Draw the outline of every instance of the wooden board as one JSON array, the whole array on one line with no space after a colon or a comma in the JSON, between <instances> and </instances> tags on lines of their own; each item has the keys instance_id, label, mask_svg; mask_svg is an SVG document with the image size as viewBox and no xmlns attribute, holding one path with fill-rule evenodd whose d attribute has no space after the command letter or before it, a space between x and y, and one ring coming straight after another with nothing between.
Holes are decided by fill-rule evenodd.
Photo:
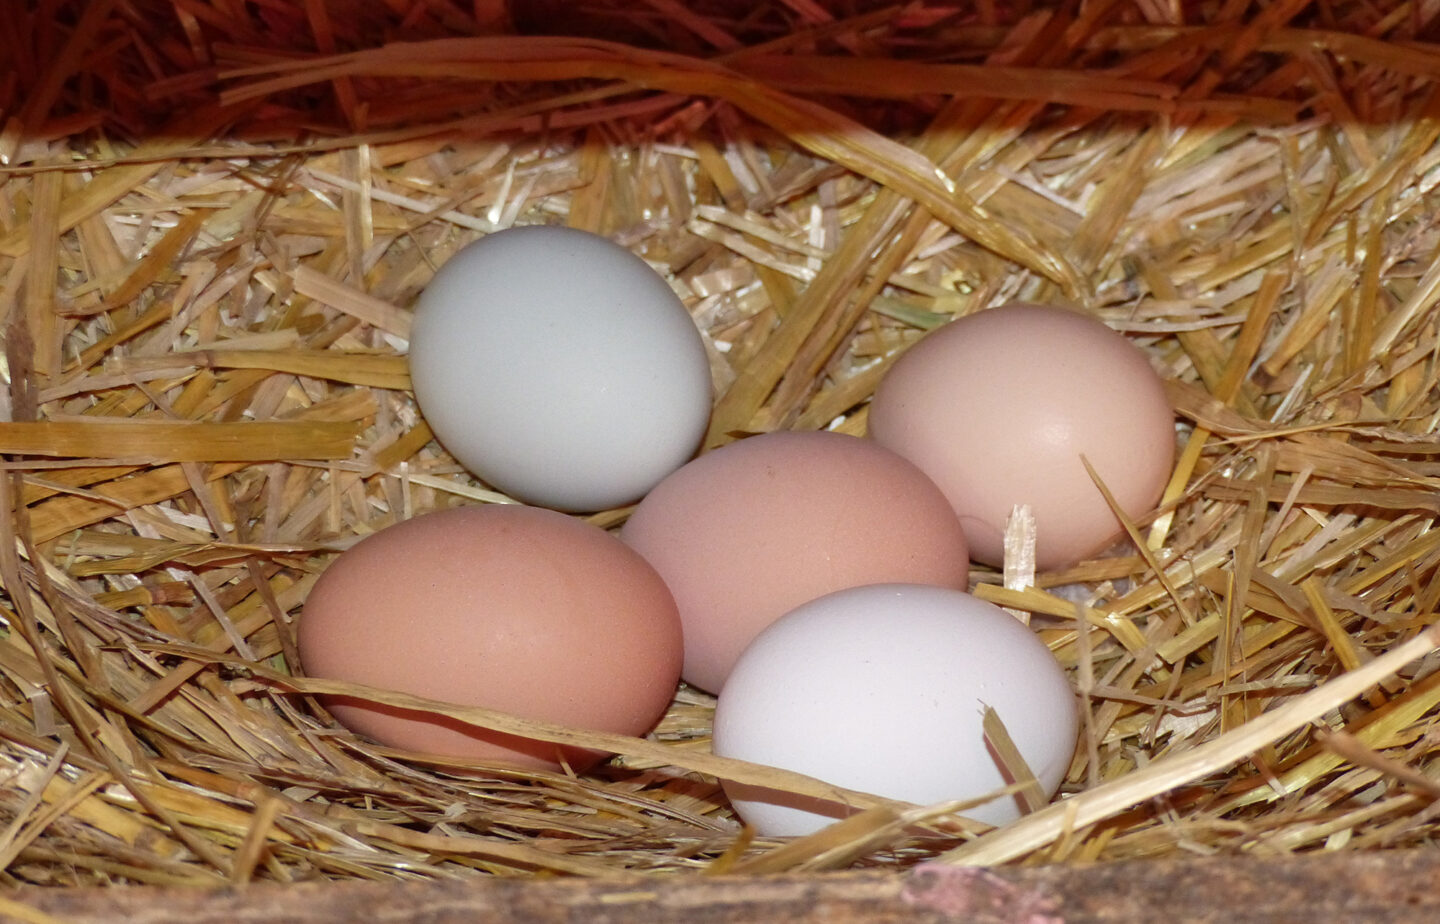
<instances>
[{"instance_id":1,"label":"wooden board","mask_svg":"<svg viewBox=\"0 0 1440 924\"><path fill-rule=\"evenodd\" d=\"M25 912L33 910L71 924L124 920L133 924L282 924L327 924L362 921L402 924L590 922L594 924L717 924L742 921L827 922L881 922L1003 924L1136 924L1170 920L1192 924L1291 921L1366 924L1440 920L1440 851L1406 850L1383 853L1313 855L1268 859L1241 857L1140 861L1083 867L1073 865L991 870L928 864L902 874L877 871L739 878L690 876L665 880L493 879L464 882L258 884L243 890L218 891L136 888L71 890L24 888L0 900L0 920L46 921Z\"/></svg>"}]
</instances>

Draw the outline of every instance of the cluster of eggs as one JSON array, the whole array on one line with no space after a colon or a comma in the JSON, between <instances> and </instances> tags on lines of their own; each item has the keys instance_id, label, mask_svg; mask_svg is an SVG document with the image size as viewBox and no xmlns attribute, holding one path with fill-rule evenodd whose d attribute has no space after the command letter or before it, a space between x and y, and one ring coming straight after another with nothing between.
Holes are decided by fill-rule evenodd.
<instances>
[{"instance_id":1,"label":"cluster of eggs","mask_svg":"<svg viewBox=\"0 0 1440 924\"><path fill-rule=\"evenodd\" d=\"M693 458L708 424L712 396L707 352L688 312L666 282L638 257L603 238L570 229L531 226L493 234L461 250L436 275L418 303L409 357L417 402L440 442L471 472L526 504L462 507L418 516L364 538L330 564L307 599L297 635L304 668L310 674L597 731L643 736L665 712L680 679L718 695L713 738L715 753L801 772L847 788L920 804L981 797L1018 781L981 726L987 708L999 717L1028 771L1049 796L1065 775L1077 738L1076 702L1062 670L1038 636L1005 612L966 593L970 559L1000 565L1005 521L1017 503L1034 512L1039 566L1057 567L1102 550L1122 528L1094 477L1126 514L1141 515L1157 501L1173 460L1173 418L1160 382L1141 352L1097 320L1059 308L1014 304L958 319L925 337L888 369L869 409L870 440L829 432L773 432L740 440ZM329 697L326 705L341 724L399 749L531 767L585 769L606 756L355 698ZM764 835L804 834L846 814L846 806L726 782L735 810ZM638 502L618 536L570 515ZM1004 796L966 813L997 825L1018 815L1016 798Z\"/></svg>"}]
</instances>

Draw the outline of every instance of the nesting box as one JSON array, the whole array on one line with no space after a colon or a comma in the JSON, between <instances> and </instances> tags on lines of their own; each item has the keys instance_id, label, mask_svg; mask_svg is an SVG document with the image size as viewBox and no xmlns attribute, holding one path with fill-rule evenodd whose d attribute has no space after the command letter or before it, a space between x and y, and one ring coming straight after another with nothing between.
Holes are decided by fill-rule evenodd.
<instances>
[{"instance_id":1,"label":"nesting box","mask_svg":"<svg viewBox=\"0 0 1440 924\"><path fill-rule=\"evenodd\" d=\"M7 386L0 396L0 770L2 915L18 920L177 919L561 919L1078 920L1110 910L1136 920L1325 905L1327 919L1390 920L1437 899L1413 885L1435 869L1419 848L1435 839L1440 447L1440 263L1436 263L1440 48L1429 4L978 3L552 3L66 2L12 4L0 37L0 300ZM713 757L707 745L715 697L682 685L657 728L586 774L523 770L389 748L335 725L294 655L307 592L337 553L365 536L430 509L507 501L448 456L415 406L405 357L413 302L439 264L476 237L521 224L559 224L604 235L644 258L679 294L705 340L716 393L705 450L752 433L820 429L864 436L868 402L888 366L931 328L1015 300L1063 305L1101 320L1146 352L1175 410L1176 465L1161 499L1108 552L1057 570L974 567L970 591L1025 617L1069 673L1080 703L1081 740L1056 800L992 831L949 808L857 799L859 814L798 840L755 838L734 816L719 783L747 779L801 792L822 782ZM516 720L452 703L418 706L481 728ZM629 515L623 507L583 516L612 531ZM354 689L374 702L402 702L394 691Z\"/></svg>"}]
</instances>

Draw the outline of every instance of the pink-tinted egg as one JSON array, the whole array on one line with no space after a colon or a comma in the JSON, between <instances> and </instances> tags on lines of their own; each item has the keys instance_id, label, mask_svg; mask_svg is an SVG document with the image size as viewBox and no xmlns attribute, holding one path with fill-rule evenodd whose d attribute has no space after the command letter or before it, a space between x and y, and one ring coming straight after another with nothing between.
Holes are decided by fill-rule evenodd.
<instances>
[{"instance_id":1,"label":"pink-tinted egg","mask_svg":"<svg viewBox=\"0 0 1440 924\"><path fill-rule=\"evenodd\" d=\"M912 464L871 441L833 433L776 432L749 438L703 455L666 478L638 505L620 536L652 563L673 592L684 628L684 679L702 689L718 691L745 646L761 631L793 607L833 591L871 583L906 582L965 589L968 577L968 557L963 530L939 489Z\"/></svg>"},{"instance_id":2,"label":"pink-tinted egg","mask_svg":"<svg viewBox=\"0 0 1440 924\"><path fill-rule=\"evenodd\" d=\"M1016 303L961 318L933 332L899 358L880 383L869 412L869 432L876 441L914 462L941 487L963 523L973 558L995 566L1002 562L1004 528L1015 504L1029 504L1036 522L1037 562L1041 568L1059 567L1100 551L1122 534L1122 527L1084 467L1083 455L1129 517L1142 516L1157 502L1170 473L1174 451L1174 418L1161 381L1140 349L1096 319L1055 307Z\"/></svg>"},{"instance_id":3,"label":"pink-tinted egg","mask_svg":"<svg viewBox=\"0 0 1440 924\"><path fill-rule=\"evenodd\" d=\"M631 735L645 734L664 712L676 689L681 661L681 629L673 599L660 577L637 553L603 530L553 511L517 506L487 506L453 509L420 516L378 532L343 553L326 570L309 595L297 631L303 669L311 676L350 682L587 729ZM406 750L545 769L588 767L606 755L476 728L449 719L343 697L329 697L325 704L341 723L384 744Z\"/></svg>"}]
</instances>

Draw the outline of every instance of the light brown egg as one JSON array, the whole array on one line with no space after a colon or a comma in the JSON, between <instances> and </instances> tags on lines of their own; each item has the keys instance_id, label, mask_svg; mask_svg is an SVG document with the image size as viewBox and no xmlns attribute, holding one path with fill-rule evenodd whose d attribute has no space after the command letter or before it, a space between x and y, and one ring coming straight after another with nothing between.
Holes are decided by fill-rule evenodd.
<instances>
[{"instance_id":1,"label":"light brown egg","mask_svg":"<svg viewBox=\"0 0 1440 924\"><path fill-rule=\"evenodd\" d=\"M681 630L674 602L662 579L639 555L602 529L553 511L517 506L484 506L448 510L419 516L369 536L332 562L308 596L297 631L303 669L311 676L351 682L588 729L631 735L645 734L663 714L675 691L681 662ZM325 704L341 723L384 744L406 750L537 768L556 769L561 760L580 771L606 755L478 729L452 720L343 697L329 697Z\"/></svg>"},{"instance_id":2,"label":"light brown egg","mask_svg":"<svg viewBox=\"0 0 1440 924\"><path fill-rule=\"evenodd\" d=\"M873 583L902 582L966 589L969 566L963 530L939 489L915 466L873 442L835 433L777 432L749 438L703 455L666 478L638 505L620 536L652 563L673 591L684 627L684 680L702 689L718 691L746 645L780 616L805 602L833 591Z\"/></svg>"},{"instance_id":3,"label":"light brown egg","mask_svg":"<svg viewBox=\"0 0 1440 924\"><path fill-rule=\"evenodd\" d=\"M1172 467L1175 441L1174 418L1161 381L1140 349L1099 321L1061 308L1017 303L961 318L931 333L899 358L880 383L869 413L870 436L913 462L940 486L962 521L974 560L993 565L1002 564L1004 528L1015 504L1030 504L1036 521L1037 563L1042 569L1059 567L1099 552L1122 534L1122 527L1084 467L1083 455L1129 517L1144 515L1158 501Z\"/></svg>"}]
</instances>

